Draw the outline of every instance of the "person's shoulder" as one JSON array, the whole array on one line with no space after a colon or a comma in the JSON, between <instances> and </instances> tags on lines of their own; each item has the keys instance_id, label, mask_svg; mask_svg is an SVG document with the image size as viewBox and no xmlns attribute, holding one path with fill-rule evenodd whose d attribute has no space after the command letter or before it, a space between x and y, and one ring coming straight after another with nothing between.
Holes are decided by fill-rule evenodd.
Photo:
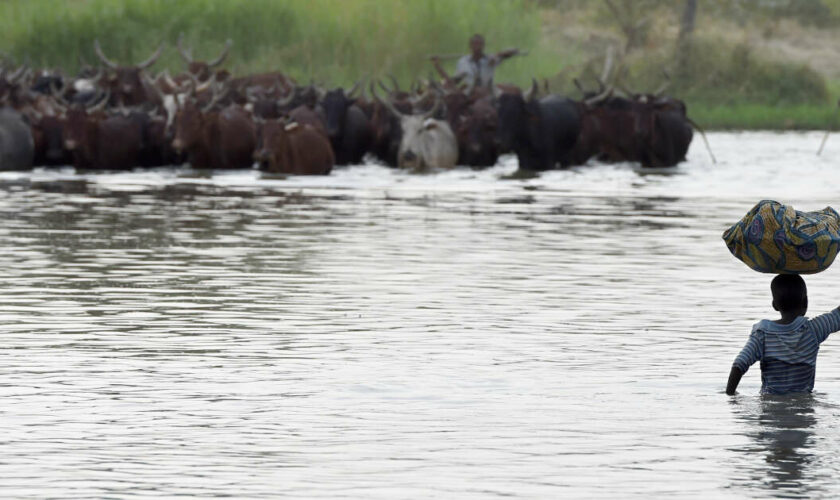
<instances>
[{"instance_id":1,"label":"person's shoulder","mask_svg":"<svg viewBox=\"0 0 840 500\"><path fill-rule=\"evenodd\" d=\"M762 319L753 325L751 332L752 335L758 334L762 334L768 330L773 328L774 322L768 319Z\"/></svg>"}]
</instances>

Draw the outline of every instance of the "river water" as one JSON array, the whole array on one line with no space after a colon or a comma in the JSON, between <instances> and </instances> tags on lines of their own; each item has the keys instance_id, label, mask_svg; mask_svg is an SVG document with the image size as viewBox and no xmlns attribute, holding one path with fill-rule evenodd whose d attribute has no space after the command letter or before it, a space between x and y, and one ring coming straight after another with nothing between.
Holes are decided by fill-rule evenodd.
<instances>
[{"instance_id":1,"label":"river water","mask_svg":"<svg viewBox=\"0 0 840 500\"><path fill-rule=\"evenodd\" d=\"M211 176L181 168L125 173L76 174L69 169L0 174L0 496L7 498L120 498L174 496L261 498L583 498L836 497L840 492L840 349L831 337L822 348L813 397L761 399L758 365L746 374L736 398L722 394L731 363L757 320L771 316L768 275L756 274L730 256L719 236L757 201L770 197L809 211L840 202L840 138L834 137L818 159L819 134L711 134L719 164L713 165L697 140L686 163L670 172L644 172L626 165L588 167L525 179L504 178L516 169L513 158L490 170L413 175L371 165L341 169L323 178L260 179L255 172L218 172ZM812 314L824 312L840 304L840 281L832 270L809 278Z\"/></svg>"}]
</instances>

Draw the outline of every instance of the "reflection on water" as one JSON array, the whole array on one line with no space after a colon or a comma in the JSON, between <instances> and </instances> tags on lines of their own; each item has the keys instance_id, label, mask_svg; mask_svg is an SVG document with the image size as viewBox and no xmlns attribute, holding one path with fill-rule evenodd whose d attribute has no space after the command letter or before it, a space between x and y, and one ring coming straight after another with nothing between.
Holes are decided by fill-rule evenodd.
<instances>
[{"instance_id":1,"label":"reflection on water","mask_svg":"<svg viewBox=\"0 0 840 500\"><path fill-rule=\"evenodd\" d=\"M827 403L810 394L781 396L763 395L756 401L743 402L733 399L733 408L736 418L748 424L747 434L753 441L750 446L737 450L744 453L746 461L754 461L753 466L746 469L749 479L743 486L752 485L767 489L771 493L779 493L788 498L809 498L822 491L823 487L818 479L822 471L815 452L818 447L815 438L818 406L827 407Z\"/></svg>"},{"instance_id":2,"label":"reflection on water","mask_svg":"<svg viewBox=\"0 0 840 500\"><path fill-rule=\"evenodd\" d=\"M0 495L4 498L80 498L162 496L417 498L604 498L837 496L840 370L833 338L822 345L816 384L820 397L793 403L760 399L758 369L748 372L735 402L722 394L731 363L756 321L770 314L769 281L731 258L719 235L761 198L779 198L807 211L835 203L840 176L834 152L812 157L820 135L718 134L711 138L721 162L712 166L701 149L692 149L689 163L664 176L617 165L548 172L529 179L505 179L517 168L510 161L487 171L458 170L419 177L371 165L340 169L324 178L261 179L255 172L216 172L209 176L180 169L76 175L71 169L0 174L0 431ZM840 297L840 284L831 271L808 278L813 314L835 306Z\"/></svg>"}]
</instances>

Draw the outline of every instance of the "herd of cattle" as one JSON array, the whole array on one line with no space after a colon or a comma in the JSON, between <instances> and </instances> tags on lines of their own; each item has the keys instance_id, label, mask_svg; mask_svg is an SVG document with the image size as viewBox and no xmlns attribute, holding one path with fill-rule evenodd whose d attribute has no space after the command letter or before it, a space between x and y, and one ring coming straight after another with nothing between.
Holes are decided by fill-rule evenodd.
<instances>
[{"instance_id":1,"label":"herd of cattle","mask_svg":"<svg viewBox=\"0 0 840 500\"><path fill-rule=\"evenodd\" d=\"M694 132L683 102L660 94L630 95L603 85L595 92L585 92L581 101L550 94L541 96L536 83L526 91L511 85L496 85L492 91L455 87L430 80L402 90L396 81L357 84L351 89L326 90L316 85L300 85L280 71L236 77L220 67L229 52L230 42L215 61L194 61L191 51L179 42L177 47L187 66L182 74L150 74L148 70L162 54L163 44L147 60L135 65L119 65L108 58L98 42L93 45L101 65L84 67L75 78L49 71L36 71L24 66L0 66L0 170L15 170L47 165L71 165L84 169L126 169L187 163L197 168L251 168L255 164L265 171L283 174L328 174L335 165L359 164L367 154L390 166L415 169L445 169L460 165L479 167L494 166L501 154L515 153L523 170L542 170L584 164L593 157L606 162L636 162L649 167L668 167L683 161Z\"/></svg>"}]
</instances>

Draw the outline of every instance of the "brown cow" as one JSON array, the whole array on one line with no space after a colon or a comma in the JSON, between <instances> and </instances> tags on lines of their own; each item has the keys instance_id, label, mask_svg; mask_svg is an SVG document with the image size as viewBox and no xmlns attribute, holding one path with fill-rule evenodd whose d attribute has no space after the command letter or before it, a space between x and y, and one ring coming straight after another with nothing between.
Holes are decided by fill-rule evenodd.
<instances>
[{"instance_id":1,"label":"brown cow","mask_svg":"<svg viewBox=\"0 0 840 500\"><path fill-rule=\"evenodd\" d=\"M333 167L335 159L329 140L311 125L301 125L297 123L288 123L283 120L270 120L263 123L262 128L262 148L254 155L261 168L273 173L279 173L297 175L326 175L330 173Z\"/></svg>"},{"instance_id":2,"label":"brown cow","mask_svg":"<svg viewBox=\"0 0 840 500\"><path fill-rule=\"evenodd\" d=\"M314 128L317 132L321 133L324 137L328 137L323 111L320 106L315 109L313 109L306 105L301 105L290 111L288 115L291 121L303 125L308 125Z\"/></svg>"},{"instance_id":3,"label":"brown cow","mask_svg":"<svg viewBox=\"0 0 840 500\"><path fill-rule=\"evenodd\" d=\"M249 168L252 164L252 157L257 142L256 127L249 113L237 105L230 105L220 111L211 110L218 100L214 99L208 106L201 108L192 100L184 104L176 114L175 121L175 138L172 144L175 151L187 153L189 163L195 168Z\"/></svg>"},{"instance_id":4,"label":"brown cow","mask_svg":"<svg viewBox=\"0 0 840 500\"><path fill-rule=\"evenodd\" d=\"M137 166L143 143L143 131L140 123L128 116L121 114L108 115L102 109L108 100L107 95L100 103L89 108L72 108L67 111L64 132L64 146L72 155L74 165L78 168L103 169L128 169Z\"/></svg>"},{"instance_id":5,"label":"brown cow","mask_svg":"<svg viewBox=\"0 0 840 500\"><path fill-rule=\"evenodd\" d=\"M148 79L144 78L144 71L155 63L162 53L164 45L162 43L151 57L137 65L131 66L120 66L107 58L103 52L98 40L95 40L94 47L96 54L102 62L110 71L101 77L98 83L100 88L109 90L111 96L110 104L114 106L119 105L132 106L152 102L158 105L156 93L147 88Z\"/></svg>"},{"instance_id":6,"label":"brown cow","mask_svg":"<svg viewBox=\"0 0 840 500\"><path fill-rule=\"evenodd\" d=\"M180 54L188 66L187 69L189 74L193 75L199 82L203 82L207 81L214 75L212 69L222 64L228 55L233 44L232 40L228 39L222 52L217 58L210 62L198 61L193 60L192 49L186 49L183 45L183 34L180 34L177 43L177 47Z\"/></svg>"}]
</instances>

